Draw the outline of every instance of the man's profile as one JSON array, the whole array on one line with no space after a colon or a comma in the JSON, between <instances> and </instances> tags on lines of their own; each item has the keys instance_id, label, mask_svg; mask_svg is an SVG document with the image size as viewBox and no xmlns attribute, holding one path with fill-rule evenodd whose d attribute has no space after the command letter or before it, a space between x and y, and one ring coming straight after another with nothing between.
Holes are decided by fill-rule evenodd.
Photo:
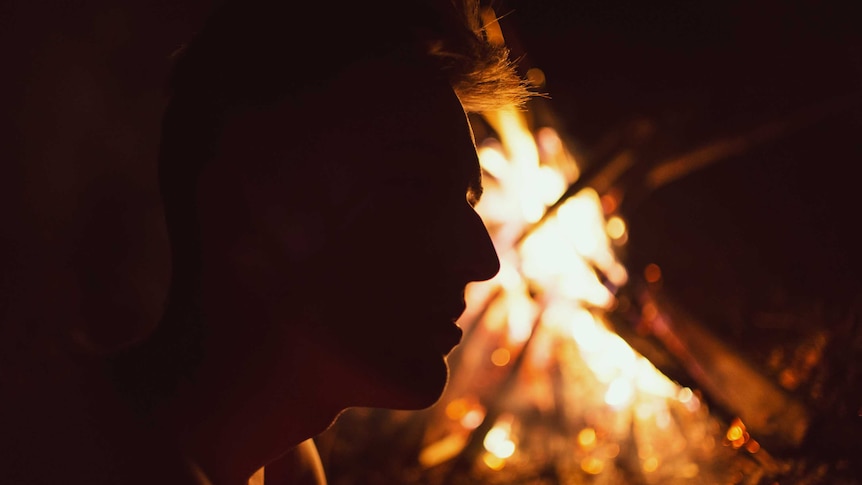
<instances>
[{"instance_id":1,"label":"man's profile","mask_svg":"<svg viewBox=\"0 0 862 485\"><path fill-rule=\"evenodd\" d=\"M157 448L149 474L168 473L159 483L243 484L258 470L327 428L345 408L357 406L420 409L435 403L449 379L445 357L462 336L455 322L464 309L464 285L494 277L500 265L487 231L472 207L481 195L481 174L466 112L522 102L529 94L502 47L486 43L474 2L427 1L294 5L259 0L223 2L179 57L171 83L171 99L163 121L159 174L172 255L172 280L163 318L152 335L111 355L86 358L85 367L106 380L93 384L121 410L95 427L124 422L124 431L104 435ZM116 460L149 448L138 444L92 459ZM139 456L116 468L119 477L146 461Z\"/></svg>"}]
</instances>

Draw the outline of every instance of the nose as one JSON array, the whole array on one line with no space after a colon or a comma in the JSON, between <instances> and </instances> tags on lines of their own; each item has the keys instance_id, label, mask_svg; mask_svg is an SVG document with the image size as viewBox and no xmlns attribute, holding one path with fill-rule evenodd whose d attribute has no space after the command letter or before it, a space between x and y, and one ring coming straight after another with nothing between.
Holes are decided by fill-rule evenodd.
<instances>
[{"instance_id":1,"label":"nose","mask_svg":"<svg viewBox=\"0 0 862 485\"><path fill-rule=\"evenodd\" d=\"M471 206L466 218L462 242L463 246L462 262L467 282L484 281L492 278L500 271L500 261L492 240L483 221Z\"/></svg>"}]
</instances>

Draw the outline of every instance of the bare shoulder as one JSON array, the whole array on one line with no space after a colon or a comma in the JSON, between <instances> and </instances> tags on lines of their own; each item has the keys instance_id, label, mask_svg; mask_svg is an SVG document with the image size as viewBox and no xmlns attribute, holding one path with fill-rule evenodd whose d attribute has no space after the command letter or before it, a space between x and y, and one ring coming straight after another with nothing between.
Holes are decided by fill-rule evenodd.
<instances>
[{"instance_id":1,"label":"bare shoulder","mask_svg":"<svg viewBox=\"0 0 862 485\"><path fill-rule=\"evenodd\" d=\"M289 451L278 460L265 467L264 480L264 485L326 485L326 477L316 445L312 439L308 439Z\"/></svg>"}]
</instances>

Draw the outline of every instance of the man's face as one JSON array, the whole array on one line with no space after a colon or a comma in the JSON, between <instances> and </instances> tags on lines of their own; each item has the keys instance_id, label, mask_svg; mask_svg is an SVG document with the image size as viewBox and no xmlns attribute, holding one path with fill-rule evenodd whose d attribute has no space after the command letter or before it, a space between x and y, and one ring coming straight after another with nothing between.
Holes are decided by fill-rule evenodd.
<instances>
[{"instance_id":1,"label":"man's face","mask_svg":"<svg viewBox=\"0 0 862 485\"><path fill-rule=\"evenodd\" d=\"M317 352L305 364L309 373L320 372L321 385L338 389L346 406L372 406L410 409L431 406L439 397L449 377L445 357L460 340L462 332L454 323L464 309L464 287L470 282L494 277L500 265L484 225L472 207L481 194L481 173L467 117L450 87L414 68L369 64L351 70L332 86L333 93L320 102L321 136L300 150L312 166L301 170L286 162L282 176L245 184L247 212L252 215L250 246L237 253L256 252L269 268L264 274L239 270L235 273L258 279L248 284L263 294L265 321L253 328L272 343L272 328L289 326L292 342L281 342L283 355L298 341L308 342ZM295 111L285 106L267 114L271 123L296 119ZM303 194L300 202L284 202L296 198L297 190Z\"/></svg>"}]
</instances>

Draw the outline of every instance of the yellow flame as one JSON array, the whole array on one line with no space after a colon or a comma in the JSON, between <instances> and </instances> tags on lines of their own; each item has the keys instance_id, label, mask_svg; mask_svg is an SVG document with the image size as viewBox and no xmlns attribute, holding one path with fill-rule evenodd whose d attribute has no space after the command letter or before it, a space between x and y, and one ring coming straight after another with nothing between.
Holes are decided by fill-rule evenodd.
<instances>
[{"instance_id":1,"label":"yellow flame","mask_svg":"<svg viewBox=\"0 0 862 485\"><path fill-rule=\"evenodd\" d=\"M699 473L699 466L695 463L688 463L683 465L681 469L680 474L683 478L692 478L696 477Z\"/></svg>"},{"instance_id":2,"label":"yellow flame","mask_svg":"<svg viewBox=\"0 0 862 485\"><path fill-rule=\"evenodd\" d=\"M649 473L653 472L658 469L659 464L659 460L657 457L653 456L648 458L643 462L642 467L645 472Z\"/></svg>"},{"instance_id":3,"label":"yellow flame","mask_svg":"<svg viewBox=\"0 0 862 485\"><path fill-rule=\"evenodd\" d=\"M475 429L481 424L484 419L485 413L483 409L472 409L464 415L460 421L461 425L466 429Z\"/></svg>"},{"instance_id":4,"label":"yellow flame","mask_svg":"<svg viewBox=\"0 0 862 485\"><path fill-rule=\"evenodd\" d=\"M635 390L630 380L622 377L612 381L605 395L605 401L610 407L619 408L625 406L633 400Z\"/></svg>"},{"instance_id":5,"label":"yellow flame","mask_svg":"<svg viewBox=\"0 0 862 485\"><path fill-rule=\"evenodd\" d=\"M620 452L620 446L616 443L611 443L603 449L603 456L609 459L612 459L618 456Z\"/></svg>"},{"instance_id":6,"label":"yellow flame","mask_svg":"<svg viewBox=\"0 0 862 485\"><path fill-rule=\"evenodd\" d=\"M620 216L614 216L609 218L606 226L606 230L609 237L615 240L623 238L626 233L626 225L624 221Z\"/></svg>"},{"instance_id":7,"label":"yellow flame","mask_svg":"<svg viewBox=\"0 0 862 485\"><path fill-rule=\"evenodd\" d=\"M638 416L651 419L660 430L670 427L671 419L666 399L676 399L693 412L700 402L690 389L676 385L611 330L601 315L618 304L614 292L628 282L628 272L614 252L628 240L628 229L625 219L613 213L619 205L618 194L600 194L591 188L584 189L559 204L553 213L545 213L559 199L578 176L578 168L558 133L550 127L539 128L534 135L523 112L509 109L485 114L486 119L498 137L483 140L478 149L480 163L486 175L485 194L476 209L486 222L501 259L501 270L491 283L502 289L499 306L504 314L492 314L505 323L483 320L488 329L506 327L509 343L525 341L531 334L536 318L540 316L541 335L572 339L584 364L605 387L604 403L618 411L634 405ZM499 471L516 450L509 419L500 419L483 439L486 452L482 459L489 468ZM605 469L604 459L613 459L619 452L619 445L605 443L599 446L595 429L587 427L579 432L577 440L581 449L591 453L580 462L583 472L597 475ZM651 451L641 458L643 470L648 473L657 470L662 461ZM508 349L502 346L489 356L496 366L507 365L512 357ZM657 265L649 276L656 282L661 277Z\"/></svg>"},{"instance_id":8,"label":"yellow flame","mask_svg":"<svg viewBox=\"0 0 862 485\"><path fill-rule=\"evenodd\" d=\"M469 408L466 399L462 398L458 398L450 402L445 408L445 412L448 417L453 420L460 420L468 412Z\"/></svg>"},{"instance_id":9,"label":"yellow flame","mask_svg":"<svg viewBox=\"0 0 862 485\"><path fill-rule=\"evenodd\" d=\"M453 434L429 445L422 449L418 457L418 461L423 467L428 468L435 466L448 460L458 455L464 448L467 442L467 435Z\"/></svg>"},{"instance_id":10,"label":"yellow flame","mask_svg":"<svg viewBox=\"0 0 862 485\"><path fill-rule=\"evenodd\" d=\"M494 365L501 367L506 365L510 362L511 355L509 350L505 348L498 348L492 352L491 356L491 360Z\"/></svg>"},{"instance_id":11,"label":"yellow flame","mask_svg":"<svg viewBox=\"0 0 862 485\"><path fill-rule=\"evenodd\" d=\"M518 224L532 224L541 219L547 207L554 203L565 191L568 181L565 174L549 166L540 164L540 156L537 141L527 124L524 114L515 109L503 109L485 116L497 132L502 134L498 145L496 140L485 143L478 149L480 164L483 168L494 180L493 186L500 192L489 196L489 200L494 202L480 203L482 215L493 221L505 221ZM555 147L551 135L546 133L543 148L550 148L549 154L558 156L562 148Z\"/></svg>"},{"instance_id":12,"label":"yellow flame","mask_svg":"<svg viewBox=\"0 0 862 485\"><path fill-rule=\"evenodd\" d=\"M656 396L667 398L673 398L679 394L679 386L672 381L663 374L647 359L643 357L638 357L636 364L636 380L637 388L641 391Z\"/></svg>"},{"instance_id":13,"label":"yellow flame","mask_svg":"<svg viewBox=\"0 0 862 485\"><path fill-rule=\"evenodd\" d=\"M745 430L745 426L739 418L736 418L731 424L728 429L726 433L727 439L732 442L738 440L744 436Z\"/></svg>"},{"instance_id":14,"label":"yellow flame","mask_svg":"<svg viewBox=\"0 0 862 485\"><path fill-rule=\"evenodd\" d=\"M483 454L482 459L486 466L493 470L498 471L504 468L505 464L505 460L489 452Z\"/></svg>"},{"instance_id":15,"label":"yellow flame","mask_svg":"<svg viewBox=\"0 0 862 485\"><path fill-rule=\"evenodd\" d=\"M521 292L511 292L507 294L508 310L508 334L509 340L515 343L521 343L527 340L532 331L533 323L537 315L536 303L523 291Z\"/></svg>"},{"instance_id":16,"label":"yellow flame","mask_svg":"<svg viewBox=\"0 0 862 485\"><path fill-rule=\"evenodd\" d=\"M510 457L514 454L516 448L516 444L511 438L511 421L505 419L501 419L490 429L483 440L483 444L486 450L500 459L506 459Z\"/></svg>"},{"instance_id":17,"label":"yellow flame","mask_svg":"<svg viewBox=\"0 0 862 485\"><path fill-rule=\"evenodd\" d=\"M585 457L581 462L581 469L585 472L592 475L598 475L603 471L604 467L604 462L600 458L589 456L591 457Z\"/></svg>"},{"instance_id":18,"label":"yellow flame","mask_svg":"<svg viewBox=\"0 0 862 485\"><path fill-rule=\"evenodd\" d=\"M592 428L588 427L581 430L578 434L577 438L579 445L583 448L587 450L591 449L595 446L596 442L596 431Z\"/></svg>"},{"instance_id":19,"label":"yellow flame","mask_svg":"<svg viewBox=\"0 0 862 485\"><path fill-rule=\"evenodd\" d=\"M688 403L692 400L693 394L690 388L684 387L678 391L677 399L684 404Z\"/></svg>"}]
</instances>

